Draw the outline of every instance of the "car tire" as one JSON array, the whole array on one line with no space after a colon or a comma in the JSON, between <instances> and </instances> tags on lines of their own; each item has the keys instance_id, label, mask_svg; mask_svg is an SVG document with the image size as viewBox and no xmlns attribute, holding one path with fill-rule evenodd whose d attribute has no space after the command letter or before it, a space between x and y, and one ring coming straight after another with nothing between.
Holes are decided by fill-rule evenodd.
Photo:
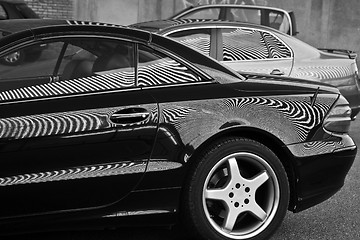
<instances>
[{"instance_id":1,"label":"car tire","mask_svg":"<svg viewBox=\"0 0 360 240\"><path fill-rule=\"evenodd\" d=\"M21 64L24 61L25 57L25 53L22 51L18 51L13 53L12 53L4 57L0 60L2 64L13 66Z\"/></svg>"},{"instance_id":2,"label":"car tire","mask_svg":"<svg viewBox=\"0 0 360 240\"><path fill-rule=\"evenodd\" d=\"M286 172L278 157L265 145L250 139L233 137L220 140L208 148L196 163L191 167L182 199L183 223L188 228L188 232L195 233L198 238L219 240L242 239L260 240L269 238L281 224L287 211L289 199L289 186Z\"/></svg>"}]
</instances>

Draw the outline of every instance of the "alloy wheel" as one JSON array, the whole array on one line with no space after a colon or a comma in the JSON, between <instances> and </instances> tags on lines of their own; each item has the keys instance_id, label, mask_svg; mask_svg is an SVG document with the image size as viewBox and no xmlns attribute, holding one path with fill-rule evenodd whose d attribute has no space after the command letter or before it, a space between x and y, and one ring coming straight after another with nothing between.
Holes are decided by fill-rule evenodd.
<instances>
[{"instance_id":1,"label":"alloy wheel","mask_svg":"<svg viewBox=\"0 0 360 240\"><path fill-rule=\"evenodd\" d=\"M247 239L255 236L262 232L272 221L279 205L280 189L276 174L266 160L255 154L246 152L239 152L227 156L222 159L212 168L207 177L203 189L203 207L207 218L210 223L217 232L226 237L233 239Z\"/></svg>"}]
</instances>

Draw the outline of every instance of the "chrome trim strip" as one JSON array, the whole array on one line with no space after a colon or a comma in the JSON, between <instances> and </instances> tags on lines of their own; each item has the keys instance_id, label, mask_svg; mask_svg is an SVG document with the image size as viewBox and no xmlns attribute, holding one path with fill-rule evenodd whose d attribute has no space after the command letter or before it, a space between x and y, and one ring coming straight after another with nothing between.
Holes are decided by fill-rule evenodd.
<instances>
[{"instance_id":1,"label":"chrome trim strip","mask_svg":"<svg viewBox=\"0 0 360 240\"><path fill-rule=\"evenodd\" d=\"M259 10L264 9L269 10L273 10L277 11L282 12L286 15L289 21L290 33L291 37L293 34L292 30L293 28L291 18L289 12L283 9L274 7L262 6L240 5L242 4L226 4L226 8L228 6L231 8L243 8ZM195 8L192 8L180 14L173 19L177 20L179 19L183 16L189 13L190 12L196 11L197 9L210 8L215 8L224 7L224 4L209 4L205 5L198 5L193 7Z\"/></svg>"},{"instance_id":2,"label":"chrome trim strip","mask_svg":"<svg viewBox=\"0 0 360 240\"><path fill-rule=\"evenodd\" d=\"M49 97L46 96L44 97L34 99L18 100L11 100L7 102L0 102L0 106L3 105L7 105L21 103L32 102L43 101L59 99L81 97L94 95L109 94L117 93L122 92L139 91L149 89L160 88L164 88L182 86L197 85L204 84L208 84L215 83L212 81L204 81L200 82L196 82L182 83L177 84L161 85L142 87L137 87L129 89L106 90L100 92L90 93L82 93L70 95L65 95Z\"/></svg>"},{"instance_id":3,"label":"chrome trim strip","mask_svg":"<svg viewBox=\"0 0 360 240\"><path fill-rule=\"evenodd\" d=\"M121 92L138 91L142 89L138 87L134 87L136 88L125 89L107 90L106 90L98 92L81 93L69 95L51 96L52 97L48 96L40 97L35 99L15 100L10 100L7 102L1 102L0 100L0 106L3 105L15 104L19 103L30 102L44 101L58 99L69 98L82 97L92 95L109 94Z\"/></svg>"},{"instance_id":4,"label":"chrome trim strip","mask_svg":"<svg viewBox=\"0 0 360 240\"><path fill-rule=\"evenodd\" d=\"M213 81L204 81L200 82L193 82L178 84L163 85L149 86L143 87L140 89L146 90L146 89L163 88L175 87L182 86L197 85L212 84L215 82Z\"/></svg>"},{"instance_id":5,"label":"chrome trim strip","mask_svg":"<svg viewBox=\"0 0 360 240\"><path fill-rule=\"evenodd\" d=\"M350 147L339 148L341 149L336 149L332 152L335 153L349 150L355 150L356 148L356 146L348 146Z\"/></svg>"},{"instance_id":6,"label":"chrome trim strip","mask_svg":"<svg viewBox=\"0 0 360 240\"><path fill-rule=\"evenodd\" d=\"M111 163L104 165L94 165L77 167L66 169L56 170L44 172L32 173L6 177L0 178L0 187L5 187L19 185L44 183L73 180L95 178L113 176L115 176L138 173L144 173L146 169L147 159L136 162L127 162Z\"/></svg>"},{"instance_id":7,"label":"chrome trim strip","mask_svg":"<svg viewBox=\"0 0 360 240\"><path fill-rule=\"evenodd\" d=\"M147 215L154 214L163 214L175 212L175 209L174 211L166 210L143 210L141 211L122 211L114 213L107 215L101 216L104 218L116 217L131 216Z\"/></svg>"}]
</instances>

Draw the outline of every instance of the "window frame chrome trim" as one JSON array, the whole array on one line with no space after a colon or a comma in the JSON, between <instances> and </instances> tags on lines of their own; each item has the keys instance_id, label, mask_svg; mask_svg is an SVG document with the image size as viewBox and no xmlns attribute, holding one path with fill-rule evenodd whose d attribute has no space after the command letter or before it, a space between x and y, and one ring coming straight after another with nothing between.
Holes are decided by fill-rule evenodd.
<instances>
[{"instance_id":1,"label":"window frame chrome trim","mask_svg":"<svg viewBox=\"0 0 360 240\"><path fill-rule=\"evenodd\" d=\"M285 45L288 50L290 51L291 55L290 57L282 58L272 58L270 59L277 59L275 60L284 59L294 59L294 53L291 47L275 34L268 30L251 27L247 27L232 25L220 25L216 23L211 23L211 24L200 26L188 26L181 28L179 26L169 27L175 29L165 30L167 29L158 32L163 36L165 36L170 38L174 40L174 39L168 36L171 34L187 30L201 29L208 28L214 28L218 30L219 29L228 29L233 28L233 29L237 28L249 30L253 30L261 32L265 32L269 34ZM253 61L251 60L240 60L243 61ZM259 59L257 60L261 60L263 59Z\"/></svg>"},{"instance_id":2,"label":"window frame chrome trim","mask_svg":"<svg viewBox=\"0 0 360 240\"><path fill-rule=\"evenodd\" d=\"M142 44L162 53L174 59L187 67L190 71L194 72L199 79L199 82L180 83L164 85L158 85L142 87L137 86L137 85L131 88L106 90L95 92L90 92L67 94L55 96L45 96L25 99L7 100L0 101L0 106L5 105L18 104L23 103L44 101L58 99L64 99L97 95L104 94L111 94L123 92L138 91L148 89L178 86L191 85L206 84L213 83L216 81L204 72L197 68L192 66L180 57L168 51L159 45L152 43L151 44L136 40L119 37L103 35L97 35L92 33L88 35L86 34L63 35L49 36L35 38L30 41L25 41L27 42L22 45L26 46L47 41L57 40L71 38L98 38L114 40L119 40L134 43L135 49L137 49L138 45ZM15 48L19 47L18 43ZM137 82L137 79L134 81Z\"/></svg>"},{"instance_id":3,"label":"window frame chrome trim","mask_svg":"<svg viewBox=\"0 0 360 240\"><path fill-rule=\"evenodd\" d=\"M198 81L200 82L179 83L175 84L161 85L157 85L142 87L137 87L124 89L104 90L99 92L79 93L75 93L70 95L48 96L41 97L37 98L24 99L14 100L0 101L0 106L5 105L18 104L22 103L35 102L52 100L68 98L74 98L90 96L95 95L108 94L112 94L124 92L130 92L141 91L149 89L161 88L165 88L181 86L197 85L206 84L216 84L216 82L212 81Z\"/></svg>"},{"instance_id":4,"label":"window frame chrome trim","mask_svg":"<svg viewBox=\"0 0 360 240\"><path fill-rule=\"evenodd\" d=\"M258 6L231 4L226 4L226 6L223 5L225 4L208 4L206 5L198 5L192 8L190 8L176 16L176 17L172 19L176 20L180 19L185 15L186 15L192 12L196 12L198 10L209 8L242 8L260 10L272 10L282 12L288 18L290 31L289 35L293 37L293 24L291 20L291 16L290 16L289 12L283 9L279 8L264 6Z\"/></svg>"}]
</instances>

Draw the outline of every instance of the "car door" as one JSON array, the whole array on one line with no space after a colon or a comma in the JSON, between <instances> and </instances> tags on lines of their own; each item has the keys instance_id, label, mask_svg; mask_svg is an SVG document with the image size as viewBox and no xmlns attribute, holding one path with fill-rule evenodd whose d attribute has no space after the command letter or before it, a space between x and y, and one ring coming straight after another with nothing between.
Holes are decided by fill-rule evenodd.
<instances>
[{"instance_id":1,"label":"car door","mask_svg":"<svg viewBox=\"0 0 360 240\"><path fill-rule=\"evenodd\" d=\"M47 44L47 48L43 50L37 60L29 60L18 66L10 66L0 65L0 81L18 82L0 93L0 218L56 212L68 210L89 209L110 204L116 202L128 194L140 180L145 170L153 145L157 129L158 117L157 105L151 96L143 92L135 84L134 43L123 40L117 40L91 36L58 38L36 44ZM30 80L31 84L27 84L25 80Z\"/></svg>"},{"instance_id":2,"label":"car door","mask_svg":"<svg viewBox=\"0 0 360 240\"><path fill-rule=\"evenodd\" d=\"M291 49L283 42L270 32L257 30L257 29L234 27L224 27L219 28L218 53L218 60L222 62L236 71L243 72L251 72L285 76L289 76L292 68L293 60L293 55Z\"/></svg>"}]
</instances>

